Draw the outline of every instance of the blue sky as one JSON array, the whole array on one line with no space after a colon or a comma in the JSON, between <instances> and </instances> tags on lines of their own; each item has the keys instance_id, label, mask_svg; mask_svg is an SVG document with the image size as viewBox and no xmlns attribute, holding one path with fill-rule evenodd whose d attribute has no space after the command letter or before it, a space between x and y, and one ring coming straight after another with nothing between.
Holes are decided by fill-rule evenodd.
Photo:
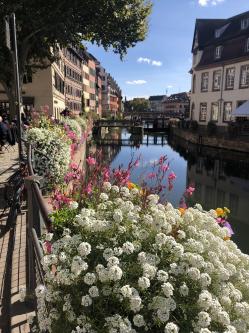
<instances>
[{"instance_id":1,"label":"blue sky","mask_svg":"<svg viewBox=\"0 0 249 333\"><path fill-rule=\"evenodd\" d=\"M98 58L106 69L116 80L123 91L123 95L129 99L135 97L147 97L151 95L169 94L190 90L190 84L191 78L188 72L191 67L191 50L195 21L196 18L227 18L249 10L249 0L153 0L154 5L152 14L149 19L149 28L148 35L145 41L139 43L133 48L129 49L123 61L116 55L110 51L106 52L102 48L89 44L88 49L94 56Z\"/></svg>"}]
</instances>

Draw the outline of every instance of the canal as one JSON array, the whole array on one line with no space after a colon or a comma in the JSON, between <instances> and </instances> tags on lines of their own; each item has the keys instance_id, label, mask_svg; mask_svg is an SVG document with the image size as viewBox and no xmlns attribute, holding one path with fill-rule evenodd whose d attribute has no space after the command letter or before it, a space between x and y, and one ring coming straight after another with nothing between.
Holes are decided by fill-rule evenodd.
<instances>
[{"instance_id":1,"label":"canal","mask_svg":"<svg viewBox=\"0 0 249 333\"><path fill-rule=\"evenodd\" d=\"M177 208L187 186L191 184L195 187L195 191L187 205L193 205L200 202L204 209L208 209L227 206L231 211L229 219L235 232L233 239L238 245L242 251L249 254L249 160L249 155L245 154L212 148L198 146L189 144L185 141L175 138L171 138L164 134L146 134L142 137L133 136L126 129L112 129L112 130L93 139L90 149L101 150L103 155L103 159L114 169L120 166L127 167L129 161L139 158L139 163L138 167L134 168L131 175L131 180L135 183L141 183L153 169L153 164L161 155L166 155L170 166L170 171L173 171L177 177L174 182L174 187L171 191L165 190L162 196L163 200L167 199ZM147 177L146 181L150 182Z\"/></svg>"}]
</instances>

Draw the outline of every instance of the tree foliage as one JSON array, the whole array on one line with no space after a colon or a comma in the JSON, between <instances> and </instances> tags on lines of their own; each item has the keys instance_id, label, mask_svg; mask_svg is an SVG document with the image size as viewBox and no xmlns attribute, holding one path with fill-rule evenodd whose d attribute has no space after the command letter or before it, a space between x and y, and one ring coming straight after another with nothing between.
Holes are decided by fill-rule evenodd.
<instances>
[{"instance_id":1,"label":"tree foliage","mask_svg":"<svg viewBox=\"0 0 249 333\"><path fill-rule=\"evenodd\" d=\"M142 112L148 111L149 107L149 101L147 99L143 98L134 98L133 100L129 101L127 101L125 107L126 107L126 111L131 112L137 113Z\"/></svg>"},{"instance_id":2,"label":"tree foliage","mask_svg":"<svg viewBox=\"0 0 249 333\"><path fill-rule=\"evenodd\" d=\"M133 47L138 42L144 40L148 26L147 18L151 10L151 0L73 0L69 1L65 0L10 0L0 0L0 19L2 23L5 16L15 12L17 24L17 34L21 82L24 71L33 71L37 68L42 68L48 66L55 60L55 55L51 52L57 44L63 47L68 45L77 46L82 46L82 42L87 41L101 45L106 49L111 48L116 53L123 57L129 47ZM14 81L11 55L5 44L5 36L4 25L0 23L0 80L10 98L13 93L13 83Z\"/></svg>"}]
</instances>

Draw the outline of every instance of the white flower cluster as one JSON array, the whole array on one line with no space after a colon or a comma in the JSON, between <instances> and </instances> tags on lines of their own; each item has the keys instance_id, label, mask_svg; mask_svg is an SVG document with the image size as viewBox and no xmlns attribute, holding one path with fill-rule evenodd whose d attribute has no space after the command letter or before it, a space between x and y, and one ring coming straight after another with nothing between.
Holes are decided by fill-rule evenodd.
<instances>
[{"instance_id":1,"label":"white flower cluster","mask_svg":"<svg viewBox=\"0 0 249 333\"><path fill-rule=\"evenodd\" d=\"M153 195L149 197L145 206L131 190L116 187L106 183L104 186L105 192L99 196L99 200L93 201L91 208L83 208L74 220L73 233L66 229L62 237L53 236L51 254L45 255L42 262L45 273L46 289L38 294L38 317L40 332L45 328L50 332L61 330L66 333L86 332L95 333L132 333L139 332L178 333L249 333L249 257L241 253L233 241L227 239L228 231L218 225L211 213L195 208L188 208L183 215L170 204L162 205L158 203L158 197Z\"/></svg>"},{"instance_id":2,"label":"white flower cluster","mask_svg":"<svg viewBox=\"0 0 249 333\"><path fill-rule=\"evenodd\" d=\"M70 160L70 141L68 141L61 130L55 128L51 129L39 128L32 128L28 130L27 136L27 140L34 146L34 166L36 171L39 175L43 177L46 184L58 184L62 182L67 171L69 166Z\"/></svg>"},{"instance_id":3,"label":"white flower cluster","mask_svg":"<svg viewBox=\"0 0 249 333\"><path fill-rule=\"evenodd\" d=\"M62 120L63 124L67 125L68 127L69 125L70 130L72 130L76 135L79 140L81 136L81 132L82 133L80 122L75 119L74 119L67 117L63 117Z\"/></svg>"},{"instance_id":4,"label":"white flower cluster","mask_svg":"<svg viewBox=\"0 0 249 333\"><path fill-rule=\"evenodd\" d=\"M86 119L81 116L80 116L75 119L78 123L83 131L85 130L87 126L87 122Z\"/></svg>"}]
</instances>

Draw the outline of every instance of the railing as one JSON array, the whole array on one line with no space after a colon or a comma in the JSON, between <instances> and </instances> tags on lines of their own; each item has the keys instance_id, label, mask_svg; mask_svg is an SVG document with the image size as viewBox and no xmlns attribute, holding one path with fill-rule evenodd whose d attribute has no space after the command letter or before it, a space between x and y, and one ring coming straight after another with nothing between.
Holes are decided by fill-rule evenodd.
<instances>
[{"instance_id":1,"label":"railing","mask_svg":"<svg viewBox=\"0 0 249 333\"><path fill-rule=\"evenodd\" d=\"M28 257L27 288L29 293L33 294L37 284L44 284L44 274L43 269L41 264L41 260L43 256L43 251L39 239L45 230L50 232L52 223L49 217L49 212L45 204L41 191L40 184L43 179L35 174L33 166L34 166L34 148L30 145L28 145L27 160L29 176L25 178L25 185L27 192L27 239Z\"/></svg>"}]
</instances>

